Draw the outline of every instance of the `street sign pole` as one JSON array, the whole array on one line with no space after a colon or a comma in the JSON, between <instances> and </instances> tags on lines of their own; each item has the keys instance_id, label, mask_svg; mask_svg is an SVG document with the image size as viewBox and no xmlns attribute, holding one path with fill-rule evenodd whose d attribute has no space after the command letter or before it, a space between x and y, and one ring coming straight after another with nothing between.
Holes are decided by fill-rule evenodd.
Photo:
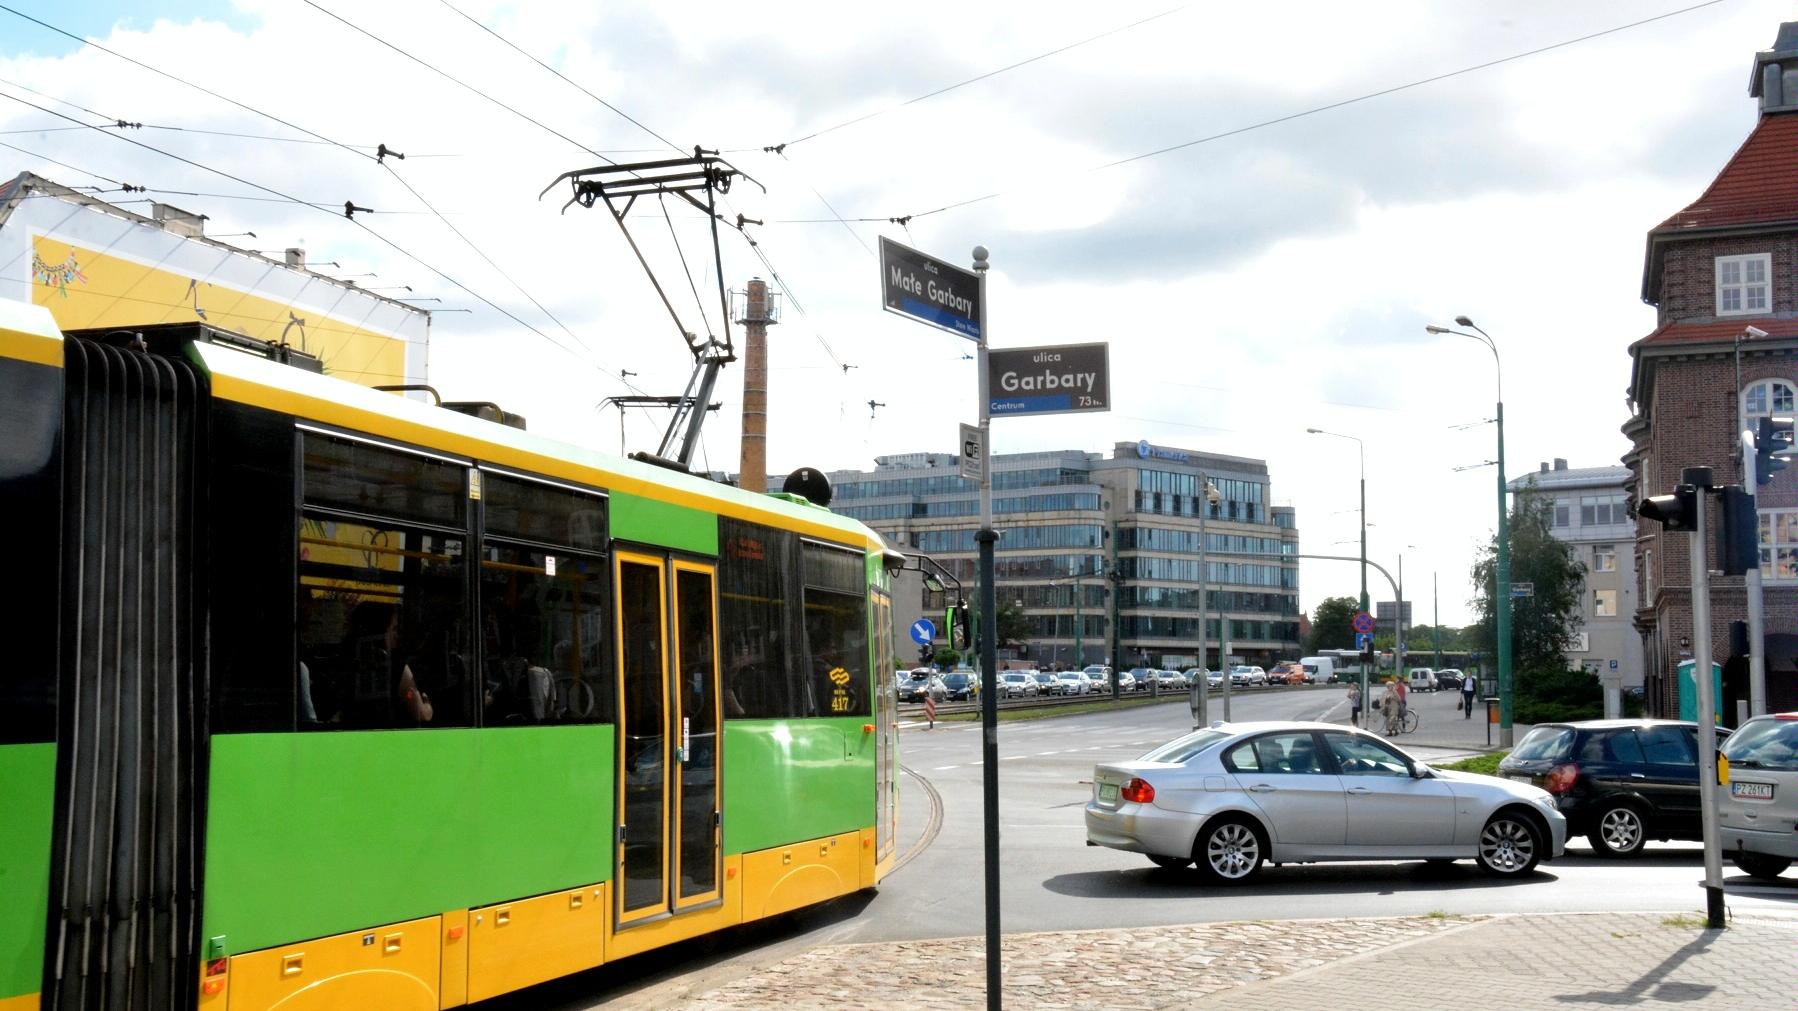
<instances>
[{"instance_id":1,"label":"street sign pole","mask_svg":"<svg viewBox=\"0 0 1798 1011\"><path fill-rule=\"evenodd\" d=\"M990 435L989 349L986 304L988 252L984 245L973 248L973 268L978 276L978 343L977 358L980 442L984 456L980 484L980 528L976 533L983 633L980 643L983 686L992 686L998 636L994 554L997 537L992 518L992 446ZM997 691L988 689L981 693L984 836L985 921L987 1007L992 1011L1002 1008L1002 959L1000 917L999 810L997 752Z\"/></svg>"}]
</instances>

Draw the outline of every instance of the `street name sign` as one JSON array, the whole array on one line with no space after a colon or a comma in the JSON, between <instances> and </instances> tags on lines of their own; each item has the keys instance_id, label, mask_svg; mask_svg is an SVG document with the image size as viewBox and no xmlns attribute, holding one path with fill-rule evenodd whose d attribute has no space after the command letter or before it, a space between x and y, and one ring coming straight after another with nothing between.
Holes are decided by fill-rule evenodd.
<instances>
[{"instance_id":1,"label":"street name sign","mask_svg":"<svg viewBox=\"0 0 1798 1011\"><path fill-rule=\"evenodd\" d=\"M1351 620L1351 625L1355 632L1362 634L1372 634L1376 628L1376 622L1373 615L1365 611L1360 611L1355 614Z\"/></svg>"},{"instance_id":2,"label":"street name sign","mask_svg":"<svg viewBox=\"0 0 1798 1011\"><path fill-rule=\"evenodd\" d=\"M1055 346L989 350L987 398L991 417L1006 416L1096 412L1110 410L1108 348L1107 342Z\"/></svg>"},{"instance_id":3,"label":"street name sign","mask_svg":"<svg viewBox=\"0 0 1798 1011\"><path fill-rule=\"evenodd\" d=\"M981 338L980 278L977 274L888 239L880 237L880 264L883 306L886 310L958 334L973 341Z\"/></svg>"},{"instance_id":4,"label":"street name sign","mask_svg":"<svg viewBox=\"0 0 1798 1011\"><path fill-rule=\"evenodd\" d=\"M1532 598L1534 595L1534 589L1533 582L1520 582L1511 584L1511 596L1513 599L1520 598Z\"/></svg>"},{"instance_id":5,"label":"street name sign","mask_svg":"<svg viewBox=\"0 0 1798 1011\"><path fill-rule=\"evenodd\" d=\"M936 630L934 624L927 618L920 618L910 625L910 635L913 641L921 646L929 646L935 638Z\"/></svg>"},{"instance_id":6,"label":"street name sign","mask_svg":"<svg viewBox=\"0 0 1798 1011\"><path fill-rule=\"evenodd\" d=\"M985 451L979 427L974 425L960 424L959 431L958 470L960 476L976 483L980 483L985 472Z\"/></svg>"}]
</instances>

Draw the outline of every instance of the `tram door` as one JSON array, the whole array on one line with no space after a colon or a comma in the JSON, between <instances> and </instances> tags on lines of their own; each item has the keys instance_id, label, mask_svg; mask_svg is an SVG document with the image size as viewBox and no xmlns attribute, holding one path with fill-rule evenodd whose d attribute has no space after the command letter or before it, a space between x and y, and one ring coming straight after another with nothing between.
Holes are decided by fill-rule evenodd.
<instances>
[{"instance_id":1,"label":"tram door","mask_svg":"<svg viewBox=\"0 0 1798 1011\"><path fill-rule=\"evenodd\" d=\"M619 609L618 844L616 854L617 924L622 928L721 901L720 770L721 766L714 566L706 563L620 551L616 563Z\"/></svg>"}]
</instances>

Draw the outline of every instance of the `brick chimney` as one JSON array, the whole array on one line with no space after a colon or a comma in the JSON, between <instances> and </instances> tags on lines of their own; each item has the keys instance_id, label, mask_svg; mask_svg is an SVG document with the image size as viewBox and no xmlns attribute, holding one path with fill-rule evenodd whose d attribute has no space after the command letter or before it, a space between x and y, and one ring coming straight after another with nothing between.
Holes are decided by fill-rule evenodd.
<instances>
[{"instance_id":1,"label":"brick chimney","mask_svg":"<svg viewBox=\"0 0 1798 1011\"><path fill-rule=\"evenodd\" d=\"M767 327L778 321L777 312L772 311L767 284L759 278L751 278L744 293L742 318L738 321L744 326L744 388L742 412L740 463L738 483L741 488L758 493L766 491L767 375Z\"/></svg>"}]
</instances>

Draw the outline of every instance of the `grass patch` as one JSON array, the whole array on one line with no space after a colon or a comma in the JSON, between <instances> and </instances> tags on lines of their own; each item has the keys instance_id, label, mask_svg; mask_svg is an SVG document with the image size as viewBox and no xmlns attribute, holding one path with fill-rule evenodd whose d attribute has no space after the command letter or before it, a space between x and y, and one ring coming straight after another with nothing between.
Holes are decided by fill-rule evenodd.
<instances>
[{"instance_id":1,"label":"grass patch","mask_svg":"<svg viewBox=\"0 0 1798 1011\"><path fill-rule=\"evenodd\" d=\"M1499 764L1508 753L1502 751L1482 754L1450 763L1435 766L1446 770L1471 772L1491 776L1497 776Z\"/></svg>"},{"instance_id":2,"label":"grass patch","mask_svg":"<svg viewBox=\"0 0 1798 1011\"><path fill-rule=\"evenodd\" d=\"M1426 919L1437 920L1445 920L1450 918L1450 914L1442 910L1432 910L1423 915Z\"/></svg>"},{"instance_id":3,"label":"grass patch","mask_svg":"<svg viewBox=\"0 0 1798 1011\"><path fill-rule=\"evenodd\" d=\"M1708 921L1700 915L1682 913L1662 919L1661 926L1677 929L1702 929L1706 927Z\"/></svg>"},{"instance_id":4,"label":"grass patch","mask_svg":"<svg viewBox=\"0 0 1798 1011\"><path fill-rule=\"evenodd\" d=\"M1114 702L1108 699L1037 708L1017 709L999 708L997 715L999 722L1023 721L1077 715L1094 712L1111 711L1156 704L1186 703L1187 697L1183 692L1176 696L1171 693L1159 699L1148 698L1124 699ZM939 715L936 722L979 722L981 715L978 711Z\"/></svg>"}]
</instances>

